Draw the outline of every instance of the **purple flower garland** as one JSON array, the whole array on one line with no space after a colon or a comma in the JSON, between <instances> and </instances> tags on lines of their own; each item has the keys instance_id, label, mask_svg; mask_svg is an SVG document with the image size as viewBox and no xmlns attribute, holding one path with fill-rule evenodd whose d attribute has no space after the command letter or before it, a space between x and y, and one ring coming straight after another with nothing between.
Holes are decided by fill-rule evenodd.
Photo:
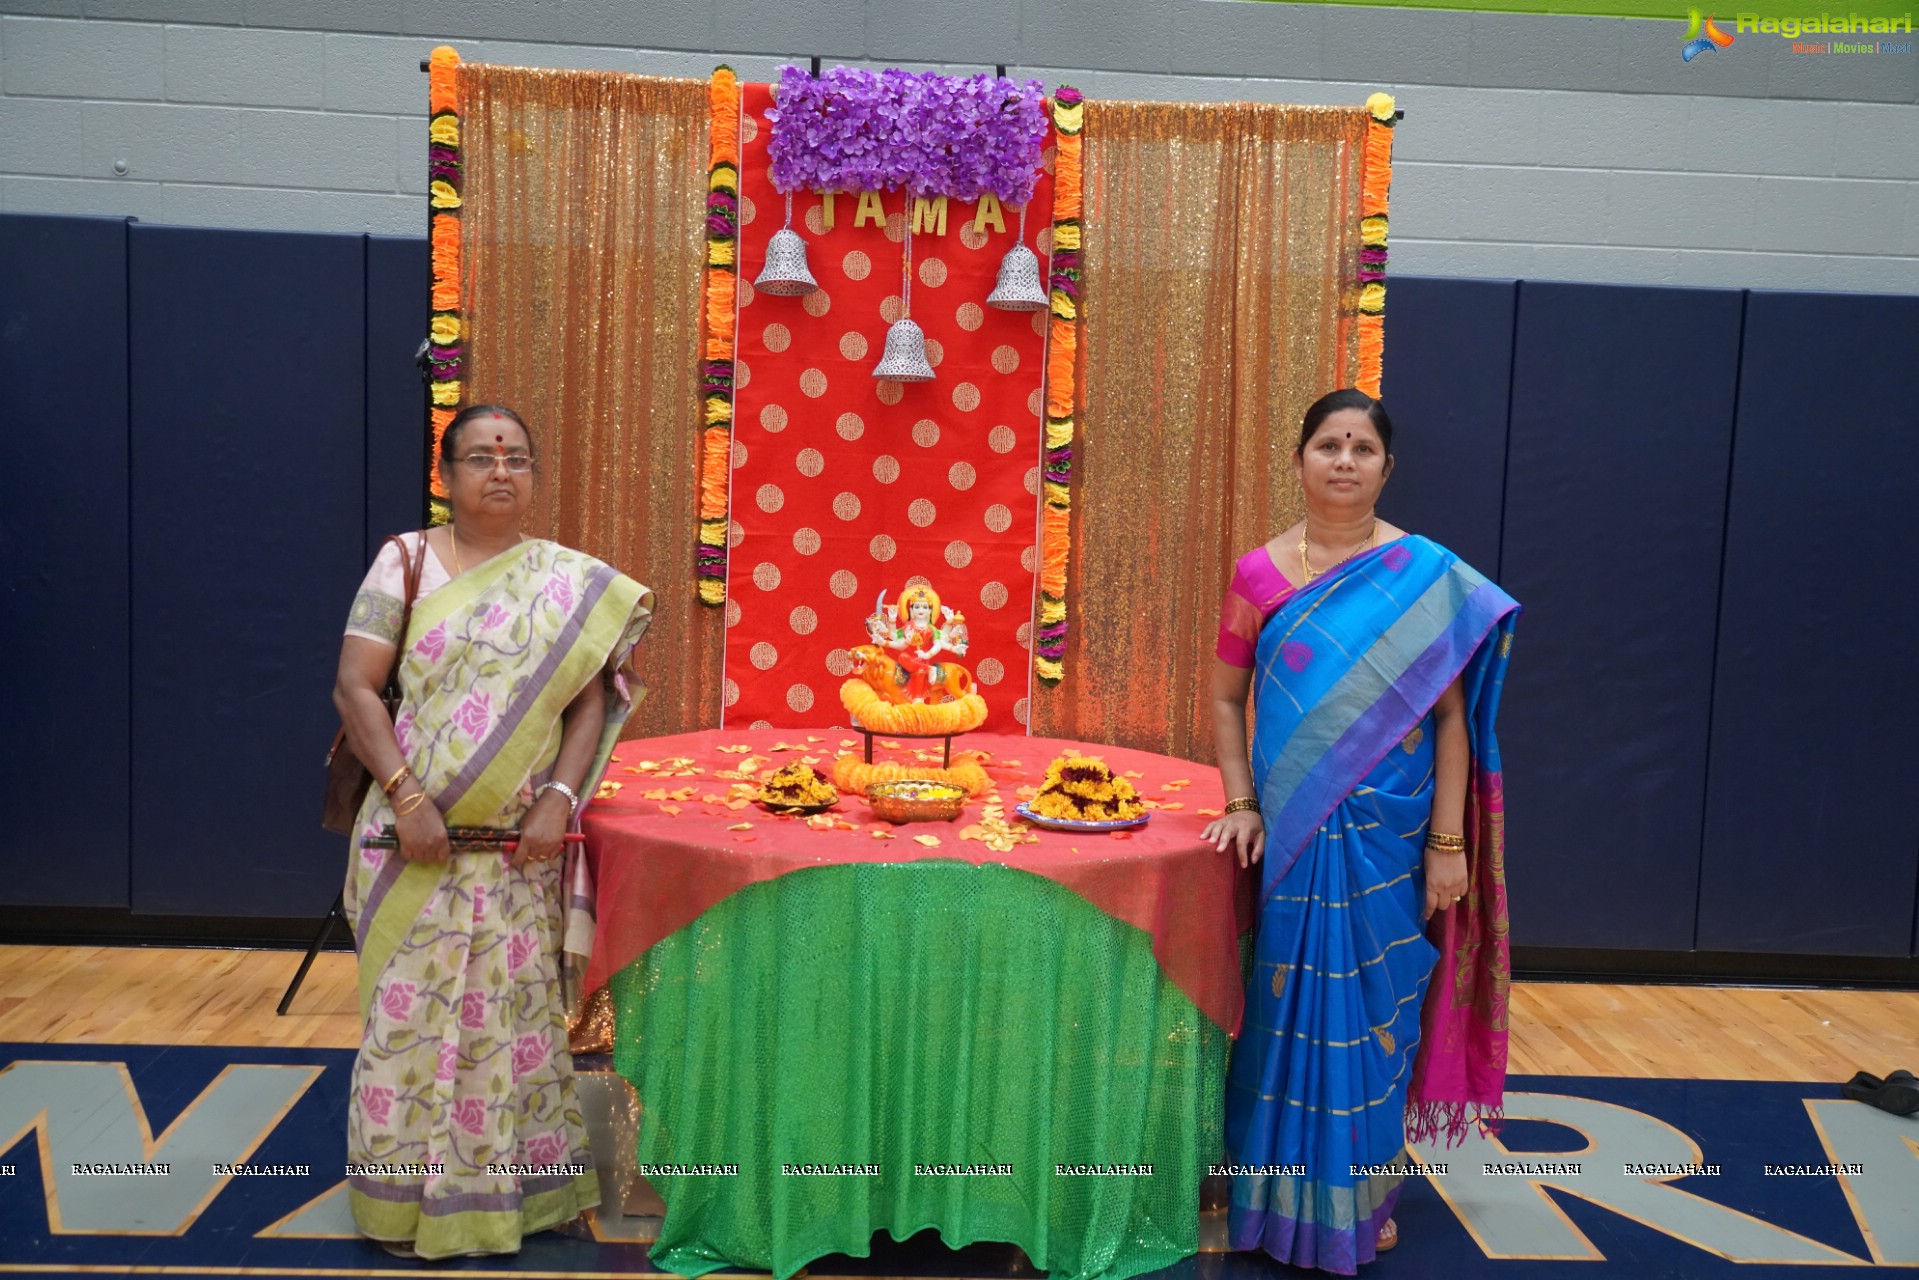
<instances>
[{"instance_id":1,"label":"purple flower garland","mask_svg":"<svg viewBox=\"0 0 1919 1280\"><path fill-rule=\"evenodd\" d=\"M796 66L783 67L774 108L765 113L773 125L769 147L773 185L783 193L803 190L844 192L906 189L914 195L972 200L989 193L1014 208L1027 204L1034 191L1047 130L1042 84L983 75L956 77L891 69L878 72L835 66L816 78Z\"/></svg>"}]
</instances>

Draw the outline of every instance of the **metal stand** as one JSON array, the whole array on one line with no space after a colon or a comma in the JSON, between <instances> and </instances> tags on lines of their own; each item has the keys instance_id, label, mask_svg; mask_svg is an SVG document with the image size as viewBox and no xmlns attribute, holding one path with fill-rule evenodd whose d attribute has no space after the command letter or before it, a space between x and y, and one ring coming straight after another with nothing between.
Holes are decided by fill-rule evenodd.
<instances>
[{"instance_id":1,"label":"metal stand","mask_svg":"<svg viewBox=\"0 0 1919 1280\"><path fill-rule=\"evenodd\" d=\"M276 1012L277 1016L285 1016L291 1003L319 953L323 950L329 941L336 925L343 922L343 892L334 902L322 922L298 969L278 1005Z\"/></svg>"},{"instance_id":2,"label":"metal stand","mask_svg":"<svg viewBox=\"0 0 1919 1280\"><path fill-rule=\"evenodd\" d=\"M925 735L890 733L884 733L876 735L883 738L910 738L918 740L939 739L943 742L942 768L950 768L951 746L954 735L941 735L933 734ZM856 730L862 734L864 739L864 763L869 764L873 763L873 759L875 732L856 725Z\"/></svg>"}]
</instances>

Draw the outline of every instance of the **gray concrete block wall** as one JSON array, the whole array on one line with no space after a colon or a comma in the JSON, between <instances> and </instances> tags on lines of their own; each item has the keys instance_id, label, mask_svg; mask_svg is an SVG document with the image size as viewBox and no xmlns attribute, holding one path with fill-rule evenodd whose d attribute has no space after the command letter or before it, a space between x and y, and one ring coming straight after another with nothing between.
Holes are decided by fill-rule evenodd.
<instances>
[{"instance_id":1,"label":"gray concrete block wall","mask_svg":"<svg viewBox=\"0 0 1919 1280\"><path fill-rule=\"evenodd\" d=\"M697 77L726 60L749 79L772 78L779 64L817 54L829 62L975 71L1003 61L1012 73L1077 84L1095 97L1356 104L1376 88L1395 92L1408 115L1399 132L1393 203L1393 269L1407 273L1644 283L1919 292L1919 55L1810 58L1755 33L1686 65L1678 56L1682 23L1213 0L971 0L963 11L938 0L577 0L541 5L489 0L0 0L0 210L100 214L196 225L417 235L423 232L425 79L416 67L435 43L453 43L467 60Z\"/></svg>"}]
</instances>

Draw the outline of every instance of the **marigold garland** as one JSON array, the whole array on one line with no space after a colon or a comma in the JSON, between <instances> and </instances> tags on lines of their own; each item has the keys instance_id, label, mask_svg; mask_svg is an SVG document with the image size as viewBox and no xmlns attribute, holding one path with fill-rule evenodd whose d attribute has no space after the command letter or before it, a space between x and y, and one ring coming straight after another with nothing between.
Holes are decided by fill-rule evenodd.
<instances>
[{"instance_id":1,"label":"marigold garland","mask_svg":"<svg viewBox=\"0 0 1919 1280\"><path fill-rule=\"evenodd\" d=\"M739 146L741 99L737 78L725 64L715 70L709 85L710 166L706 221L704 335L699 393L702 401L697 534L695 567L699 598L710 607L724 604L727 594L728 512L733 416L739 208Z\"/></svg>"},{"instance_id":2,"label":"marigold garland","mask_svg":"<svg viewBox=\"0 0 1919 1280\"><path fill-rule=\"evenodd\" d=\"M887 762L868 764L850 753L837 756L833 767L832 782L842 792L864 795L876 783L900 781L928 781L948 783L965 789L970 797L976 797L992 789L994 784L983 765L984 757L977 753L963 752L956 756L949 767L910 765Z\"/></svg>"},{"instance_id":3,"label":"marigold garland","mask_svg":"<svg viewBox=\"0 0 1919 1280\"><path fill-rule=\"evenodd\" d=\"M978 728L986 719L987 707L983 697L974 691L954 700L937 704L915 703L889 703L863 679L856 676L845 681L841 688L841 704L863 729L873 732L924 735L960 734Z\"/></svg>"},{"instance_id":4,"label":"marigold garland","mask_svg":"<svg viewBox=\"0 0 1919 1280\"><path fill-rule=\"evenodd\" d=\"M1367 98L1368 117L1364 142L1359 255L1357 274L1357 388L1375 399L1380 395L1383 365L1383 313L1386 291L1388 212L1393 130L1397 117L1394 99L1385 93L1376 93Z\"/></svg>"},{"instance_id":5,"label":"marigold garland","mask_svg":"<svg viewBox=\"0 0 1919 1280\"><path fill-rule=\"evenodd\" d=\"M1050 252L1049 337L1046 370L1042 518L1039 573L1040 607L1034 650L1035 672L1042 682L1055 686L1062 680L1067 626L1065 599L1067 563L1070 546L1070 486L1074 438L1075 362L1081 305L1079 256L1081 247L1083 96L1076 88L1061 85L1051 104L1057 136L1054 169L1054 216Z\"/></svg>"},{"instance_id":6,"label":"marigold garland","mask_svg":"<svg viewBox=\"0 0 1919 1280\"><path fill-rule=\"evenodd\" d=\"M458 114L458 53L447 45L434 48L429 59L429 235L432 277L430 329L428 339L430 421L428 518L431 524L444 524L451 518L447 490L438 463L441 440L461 404L464 326L461 311L461 218L463 175L461 152L461 125Z\"/></svg>"}]
</instances>

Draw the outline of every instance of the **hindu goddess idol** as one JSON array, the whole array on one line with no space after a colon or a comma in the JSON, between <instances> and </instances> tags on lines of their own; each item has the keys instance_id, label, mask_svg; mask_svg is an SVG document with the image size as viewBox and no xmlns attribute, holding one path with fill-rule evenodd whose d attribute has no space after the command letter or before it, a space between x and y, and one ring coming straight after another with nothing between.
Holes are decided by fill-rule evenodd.
<instances>
[{"instance_id":1,"label":"hindu goddess idol","mask_svg":"<svg viewBox=\"0 0 1919 1280\"><path fill-rule=\"evenodd\" d=\"M883 591L866 623L869 643L852 650L857 673L842 686L842 702L859 727L880 732L941 735L965 732L979 726L986 718L987 706L975 688L971 672L953 660L964 656L969 645L965 617L942 603L930 585L908 586L890 609Z\"/></svg>"}]
</instances>

